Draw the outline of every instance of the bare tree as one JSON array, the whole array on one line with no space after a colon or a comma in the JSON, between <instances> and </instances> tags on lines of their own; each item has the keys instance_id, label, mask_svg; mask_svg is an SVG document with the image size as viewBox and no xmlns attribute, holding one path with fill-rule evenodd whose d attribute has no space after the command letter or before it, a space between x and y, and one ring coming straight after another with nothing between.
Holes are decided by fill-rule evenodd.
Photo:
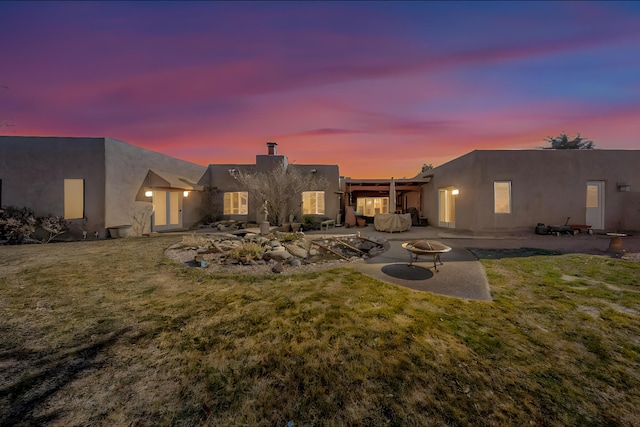
<instances>
[{"instance_id":1,"label":"bare tree","mask_svg":"<svg viewBox=\"0 0 640 427\"><path fill-rule=\"evenodd\" d=\"M549 136L544 140L552 146L548 147L541 147L547 149L578 149L582 150L587 149L594 149L595 147L594 142L583 137L579 133L574 137L572 138L564 132L559 135L560 136L554 137Z\"/></svg>"},{"instance_id":2,"label":"bare tree","mask_svg":"<svg viewBox=\"0 0 640 427\"><path fill-rule=\"evenodd\" d=\"M327 178L314 172L291 165L287 167L281 162L268 171L260 172L245 170L235 170L232 175L240 184L251 192L258 200L256 205L266 204L269 222L279 225L284 221L288 214L298 208L301 202L293 199L301 196L302 191L322 191L330 185Z\"/></svg>"}]
</instances>

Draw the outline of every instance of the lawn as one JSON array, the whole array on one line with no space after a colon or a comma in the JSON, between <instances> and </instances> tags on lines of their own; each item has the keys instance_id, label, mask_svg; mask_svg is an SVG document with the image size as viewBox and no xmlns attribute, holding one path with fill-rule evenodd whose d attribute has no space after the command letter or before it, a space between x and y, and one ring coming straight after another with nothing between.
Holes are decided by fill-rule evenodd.
<instances>
[{"instance_id":1,"label":"lawn","mask_svg":"<svg viewBox=\"0 0 640 427\"><path fill-rule=\"evenodd\" d=\"M494 302L469 301L421 293L381 282L345 268L296 276L210 276L195 268L186 268L163 257L164 249L181 238L166 236L57 244L0 247L0 426L286 426L290 420L294 426L639 426L640 414L640 263L587 255L538 256L484 260Z\"/></svg>"}]
</instances>

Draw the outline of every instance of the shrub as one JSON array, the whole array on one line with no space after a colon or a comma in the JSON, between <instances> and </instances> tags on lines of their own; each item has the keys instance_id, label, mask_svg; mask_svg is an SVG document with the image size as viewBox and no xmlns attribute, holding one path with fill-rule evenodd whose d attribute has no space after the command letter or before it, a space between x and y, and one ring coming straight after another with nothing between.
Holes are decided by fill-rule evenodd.
<instances>
[{"instance_id":1,"label":"shrub","mask_svg":"<svg viewBox=\"0 0 640 427\"><path fill-rule=\"evenodd\" d=\"M264 247L258 243L252 242L243 242L242 244L235 248L231 251L231 257L238 259L245 257L249 259L257 259L261 258L264 252Z\"/></svg>"},{"instance_id":2,"label":"shrub","mask_svg":"<svg viewBox=\"0 0 640 427\"><path fill-rule=\"evenodd\" d=\"M20 244L34 233L36 229L36 219L32 210L28 208L7 207L0 213L0 240L13 244Z\"/></svg>"},{"instance_id":3,"label":"shrub","mask_svg":"<svg viewBox=\"0 0 640 427\"><path fill-rule=\"evenodd\" d=\"M49 235L40 242L47 243L56 237L64 233L69 230L68 223L62 216L57 216L50 215L36 219L40 228L42 228Z\"/></svg>"},{"instance_id":4,"label":"shrub","mask_svg":"<svg viewBox=\"0 0 640 427\"><path fill-rule=\"evenodd\" d=\"M295 234L297 233L275 231L275 238L283 242L290 242L295 241L299 239L299 235Z\"/></svg>"},{"instance_id":5,"label":"shrub","mask_svg":"<svg viewBox=\"0 0 640 427\"><path fill-rule=\"evenodd\" d=\"M35 242L47 243L56 237L68 231L68 224L62 216L57 216L49 215L42 217L36 218L33 211L29 208L8 207L0 212L0 241L11 244L21 244L28 241ZM46 232L46 236L42 239L37 239L33 237L38 227Z\"/></svg>"}]
</instances>

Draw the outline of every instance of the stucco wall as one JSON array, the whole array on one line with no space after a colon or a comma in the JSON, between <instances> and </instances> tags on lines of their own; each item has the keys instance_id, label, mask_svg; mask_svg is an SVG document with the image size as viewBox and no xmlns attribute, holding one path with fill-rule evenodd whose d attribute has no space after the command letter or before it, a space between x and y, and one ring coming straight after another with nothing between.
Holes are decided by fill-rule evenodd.
<instances>
[{"instance_id":1,"label":"stucco wall","mask_svg":"<svg viewBox=\"0 0 640 427\"><path fill-rule=\"evenodd\" d=\"M423 207L432 224L437 224L438 212L438 188L457 187L461 193L456 196L455 229L477 232L491 232L532 230L538 222L557 225L565 223L567 217L571 218L569 223L584 224L586 220L586 182L591 181L605 181L605 230L640 230L640 214L634 207L640 187L640 175L636 172L640 161L640 151L634 150L523 150L513 151L498 150L494 151L474 151L434 169L432 181L423 188ZM503 180L512 182L512 214L494 214L493 182ZM618 191L620 181L631 185L631 192L626 193Z\"/></svg>"},{"instance_id":2,"label":"stucco wall","mask_svg":"<svg viewBox=\"0 0 640 427\"><path fill-rule=\"evenodd\" d=\"M260 155L256 157L256 164L252 165L230 164L211 164L199 184L209 186L215 190L214 196L216 200L214 202L217 209L217 215L222 218L254 221L258 222L263 220L262 207L257 203L256 198L249 195L248 215L223 215L223 192L246 191L232 175L229 170L240 170L248 172L266 172L280 162L287 164L286 156L272 156ZM322 189L311 188L307 191L325 191L325 217L336 218L339 211L339 196L334 193L340 190L338 165L305 165L289 164L288 167L302 169L310 174L313 169L318 176L324 176L329 182L329 187ZM301 200L301 194L292 197L292 206L289 206L289 211L295 211L296 218L301 221L300 214L297 208Z\"/></svg>"},{"instance_id":3,"label":"stucco wall","mask_svg":"<svg viewBox=\"0 0 640 427\"><path fill-rule=\"evenodd\" d=\"M0 179L2 179L2 206L30 207L38 217L49 214L64 215L64 179L83 179L85 183L85 221L79 220L72 221L75 228L83 228L91 234L104 228L104 193L105 185L104 138L69 138L47 137L0 136Z\"/></svg>"},{"instance_id":4,"label":"stucco wall","mask_svg":"<svg viewBox=\"0 0 640 427\"><path fill-rule=\"evenodd\" d=\"M136 202L148 171L152 170L160 173L164 172L183 177L194 183L198 182L206 171L206 167L175 158L159 153L133 146L123 142L111 139L105 139L105 173L106 179L105 202L105 226L133 225L137 234L150 232L150 215L152 211L152 201L141 200ZM182 203L182 220L184 228L189 228L199 220L198 209L200 205L200 197L198 192L190 192L188 197L179 196Z\"/></svg>"},{"instance_id":5,"label":"stucco wall","mask_svg":"<svg viewBox=\"0 0 640 427\"><path fill-rule=\"evenodd\" d=\"M196 183L207 168L111 139L98 138L48 137L11 137L1 136L0 141L0 178L2 182L2 206L30 207L39 216L49 214L64 215L64 179L83 179L85 184L85 219L71 220L72 232L78 238L83 229L91 235L97 231L101 237L106 236L105 228L118 225L133 225L138 233L149 230L150 201L136 201L140 188L149 169L183 176ZM195 192L183 201L183 224L186 228L198 220L199 195Z\"/></svg>"},{"instance_id":6,"label":"stucco wall","mask_svg":"<svg viewBox=\"0 0 640 427\"><path fill-rule=\"evenodd\" d=\"M328 188L310 188L303 191L325 191L325 214L320 216L330 218L336 220L340 207L340 195L335 194L341 190L340 186L339 167L336 165L289 165L292 167L299 168L305 173L314 173L318 176L326 178L329 184ZM295 209L298 221L302 220L301 215L297 206L290 206L291 210ZM294 204L302 202L302 194L298 194L294 199ZM317 172L312 172L314 170Z\"/></svg>"}]
</instances>

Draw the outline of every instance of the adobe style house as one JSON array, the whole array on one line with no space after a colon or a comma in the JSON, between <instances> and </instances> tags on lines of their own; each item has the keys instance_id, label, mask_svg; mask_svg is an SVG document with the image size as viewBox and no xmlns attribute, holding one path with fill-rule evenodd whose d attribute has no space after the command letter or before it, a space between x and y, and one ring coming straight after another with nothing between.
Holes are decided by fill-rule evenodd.
<instances>
[{"instance_id":1,"label":"adobe style house","mask_svg":"<svg viewBox=\"0 0 640 427\"><path fill-rule=\"evenodd\" d=\"M197 182L205 171L204 167L107 138L0 136L0 207L14 206L32 208L37 216L52 215L64 216L70 225L72 237L81 239L83 230L91 237L97 232L100 237L105 237L109 228L122 227L123 233L138 235L152 231L186 229L198 220L196 214L200 201Z\"/></svg>"},{"instance_id":2,"label":"adobe style house","mask_svg":"<svg viewBox=\"0 0 640 427\"><path fill-rule=\"evenodd\" d=\"M540 149L536 150L476 150L433 169L422 177L431 179L422 189L422 211L431 224L474 233L532 231L538 222L551 225L564 225L569 216L569 224L589 225L595 230L617 231L640 230L640 150L562 150Z\"/></svg>"},{"instance_id":3,"label":"adobe style house","mask_svg":"<svg viewBox=\"0 0 640 427\"><path fill-rule=\"evenodd\" d=\"M431 225L477 234L494 233L532 232L537 224L562 225L569 219L569 224L588 225L597 231L640 231L640 150L476 150L410 179L342 179L337 165L289 165L287 157L276 153L277 143L268 141L266 154L256 156L255 164L211 164L205 167L107 138L0 136L0 207L31 207L37 216L61 215L71 224L71 238L82 238L82 231L102 237L112 234L140 235L153 231L185 230L200 220L205 210L214 218L258 222L264 221L264 199L237 179L241 173L263 177L276 169L296 176L308 186L288 195L288 202L277 222L287 222L290 214L300 223L307 217L317 220L334 219L338 225L348 205L361 216L370 217L378 213L415 211L422 224L426 218Z\"/></svg>"},{"instance_id":4,"label":"adobe style house","mask_svg":"<svg viewBox=\"0 0 640 427\"><path fill-rule=\"evenodd\" d=\"M338 165L307 165L289 164L286 156L277 154L277 143L267 141L267 154L257 155L255 164L210 164L198 184L204 186L209 195L208 208L211 219L228 219L261 223L264 219L264 200L254 189L248 188L238 178L238 174L253 174L267 180L273 171L295 175L309 183L309 188L304 188L296 194L291 194L283 213L285 218L273 219L274 212L269 213L272 222L289 222L288 216L294 216L296 222L302 222L306 216L317 220L336 219L340 211L340 180ZM274 182L268 184L274 186L280 185ZM327 185L314 184L323 182Z\"/></svg>"}]
</instances>

